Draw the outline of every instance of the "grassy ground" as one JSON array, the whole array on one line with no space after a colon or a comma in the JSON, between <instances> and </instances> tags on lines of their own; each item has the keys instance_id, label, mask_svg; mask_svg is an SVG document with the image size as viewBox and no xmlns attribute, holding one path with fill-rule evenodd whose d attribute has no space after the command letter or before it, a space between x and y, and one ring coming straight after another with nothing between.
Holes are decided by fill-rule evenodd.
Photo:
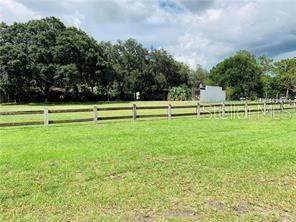
<instances>
[{"instance_id":1,"label":"grassy ground","mask_svg":"<svg viewBox=\"0 0 296 222\"><path fill-rule=\"evenodd\" d=\"M170 103L172 106L191 105L197 105L197 101L150 101L152 102L147 101L143 102L130 102L90 103L73 103L59 104L55 103L47 104L23 104L19 105L11 104L0 104L0 111L12 111L35 110L42 110L47 106L50 110L59 109L68 109L89 108L93 108L94 105L98 106L98 108L103 107L130 107L130 110L108 111L99 111L98 115L101 117L112 116L130 116L132 113L132 104L135 103L138 107L143 106L166 106ZM9 122L18 122L39 121L43 121L43 114L36 114L32 115L0 116L0 123ZM86 118L92 118L93 116L92 112L83 112L79 113L53 113L49 114L49 119L52 120L75 119ZM152 109L154 110L138 110L137 115L158 114L167 114L167 109L162 109L158 110ZM173 109L173 114L178 113L192 113L196 112L195 108L187 108L185 109ZM214 110L211 108L207 108L203 111ZM253 109L259 108L256 106L249 107ZM244 103L236 101L230 103ZM275 108L279 108L279 104L273 107ZM231 109L228 106L226 110ZM218 112L219 108L216 108L217 113ZM241 106L240 109L244 109ZM286 105L287 107L290 105Z\"/></svg>"},{"instance_id":2,"label":"grassy ground","mask_svg":"<svg viewBox=\"0 0 296 222\"><path fill-rule=\"evenodd\" d=\"M130 122L102 124L95 126L91 124L42 127L8 128L0 130L0 221L189 221L203 220L210 221L296 221L296 118L295 114L290 120L281 116L274 121L269 118L257 120L219 119L203 119L189 118L185 119Z\"/></svg>"}]
</instances>

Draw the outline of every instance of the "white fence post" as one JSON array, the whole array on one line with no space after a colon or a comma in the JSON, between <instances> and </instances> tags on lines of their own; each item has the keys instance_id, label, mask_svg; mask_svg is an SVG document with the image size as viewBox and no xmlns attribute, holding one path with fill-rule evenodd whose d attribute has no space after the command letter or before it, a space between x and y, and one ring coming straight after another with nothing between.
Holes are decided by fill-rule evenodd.
<instances>
[{"instance_id":1,"label":"white fence post","mask_svg":"<svg viewBox=\"0 0 296 222\"><path fill-rule=\"evenodd\" d=\"M97 124L98 115L97 114L97 106L94 106L93 109L93 120L94 124Z\"/></svg>"},{"instance_id":2,"label":"white fence post","mask_svg":"<svg viewBox=\"0 0 296 222\"><path fill-rule=\"evenodd\" d=\"M266 101L264 101L264 112L263 110L264 114L265 116L267 112L266 109Z\"/></svg>"},{"instance_id":3,"label":"white fence post","mask_svg":"<svg viewBox=\"0 0 296 222\"><path fill-rule=\"evenodd\" d=\"M258 102L257 109L257 119L258 121L260 117L261 107L261 106Z\"/></svg>"},{"instance_id":4,"label":"white fence post","mask_svg":"<svg viewBox=\"0 0 296 222\"><path fill-rule=\"evenodd\" d=\"M248 112L248 104L246 100L245 103L244 110L245 114L245 118L248 118L249 117Z\"/></svg>"},{"instance_id":5,"label":"white fence post","mask_svg":"<svg viewBox=\"0 0 296 222\"><path fill-rule=\"evenodd\" d=\"M274 119L274 102L271 102L271 111L272 119Z\"/></svg>"},{"instance_id":6,"label":"white fence post","mask_svg":"<svg viewBox=\"0 0 296 222\"><path fill-rule=\"evenodd\" d=\"M223 102L222 105L222 117L226 116L225 115L225 102Z\"/></svg>"},{"instance_id":7,"label":"white fence post","mask_svg":"<svg viewBox=\"0 0 296 222\"><path fill-rule=\"evenodd\" d=\"M200 103L198 103L196 109L196 113L197 117L200 117Z\"/></svg>"},{"instance_id":8,"label":"white fence post","mask_svg":"<svg viewBox=\"0 0 296 222\"><path fill-rule=\"evenodd\" d=\"M48 113L48 108L44 108L44 126L47 126L49 124Z\"/></svg>"},{"instance_id":9,"label":"white fence post","mask_svg":"<svg viewBox=\"0 0 296 222\"><path fill-rule=\"evenodd\" d=\"M136 108L136 104L133 104L132 111L132 115L133 121L135 121L137 117Z\"/></svg>"},{"instance_id":10,"label":"white fence post","mask_svg":"<svg viewBox=\"0 0 296 222\"><path fill-rule=\"evenodd\" d=\"M168 106L168 119L171 120L172 116L172 107L170 103Z\"/></svg>"},{"instance_id":11,"label":"white fence post","mask_svg":"<svg viewBox=\"0 0 296 222\"><path fill-rule=\"evenodd\" d=\"M283 100L281 100L280 108L281 112L283 112L284 106Z\"/></svg>"}]
</instances>

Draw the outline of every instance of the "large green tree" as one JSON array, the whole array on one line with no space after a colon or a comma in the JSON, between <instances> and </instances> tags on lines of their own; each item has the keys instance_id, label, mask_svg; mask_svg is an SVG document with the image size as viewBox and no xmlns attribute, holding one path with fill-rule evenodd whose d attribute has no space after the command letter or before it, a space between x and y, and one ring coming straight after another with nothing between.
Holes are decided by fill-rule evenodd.
<instances>
[{"instance_id":1,"label":"large green tree","mask_svg":"<svg viewBox=\"0 0 296 222\"><path fill-rule=\"evenodd\" d=\"M118 43L113 46L112 54L111 59L112 59L113 67L116 72L116 81L121 100L122 99L129 98L133 98L136 92L141 89L138 86L140 76L144 72L147 61L148 54L148 50L143 47L140 43L133 39L129 39L125 41L118 41Z\"/></svg>"},{"instance_id":2,"label":"large green tree","mask_svg":"<svg viewBox=\"0 0 296 222\"><path fill-rule=\"evenodd\" d=\"M76 66L78 75L72 75L73 80L72 82L75 91L80 90L84 85L87 90L88 86L92 94L102 84L102 79L106 71L107 65L107 59L104 53L102 45L99 45L96 40L90 37L84 32L73 27L69 27L71 28L67 28L58 36L55 49L55 54L57 63L64 65L70 64Z\"/></svg>"},{"instance_id":3,"label":"large green tree","mask_svg":"<svg viewBox=\"0 0 296 222\"><path fill-rule=\"evenodd\" d=\"M284 92L286 98L289 98L289 95L295 95L296 91L296 58L293 58L289 59L284 59L274 63L274 69L275 77L280 85L281 91Z\"/></svg>"},{"instance_id":4,"label":"large green tree","mask_svg":"<svg viewBox=\"0 0 296 222\"><path fill-rule=\"evenodd\" d=\"M13 100L34 100L34 98L46 101L51 98L57 88L65 93L72 91L75 95L81 88L89 90L94 94L94 89L101 84L101 77L105 71L106 67L106 61L103 50L98 43L84 32L73 27L66 28L60 20L53 17L37 20L33 20L26 23L18 23L8 26L2 23L0 28L1 34L0 44L1 86L1 90L9 97L13 97Z\"/></svg>"},{"instance_id":5,"label":"large green tree","mask_svg":"<svg viewBox=\"0 0 296 222\"><path fill-rule=\"evenodd\" d=\"M20 23L16 23L11 26L1 23L0 26L0 88L2 93L11 101L21 101L21 99L29 94L30 95L31 78L28 77L31 73L29 68L30 66L30 57L28 56L30 45L29 38L30 36L28 32L26 32L26 26Z\"/></svg>"},{"instance_id":6,"label":"large green tree","mask_svg":"<svg viewBox=\"0 0 296 222\"><path fill-rule=\"evenodd\" d=\"M258 66L255 56L246 51L241 51L236 54L224 60L211 69L210 74L210 79L216 84L226 89L231 92L230 99L238 99L242 97L250 98L261 97L263 93L263 86L261 78L262 74L262 70Z\"/></svg>"}]
</instances>

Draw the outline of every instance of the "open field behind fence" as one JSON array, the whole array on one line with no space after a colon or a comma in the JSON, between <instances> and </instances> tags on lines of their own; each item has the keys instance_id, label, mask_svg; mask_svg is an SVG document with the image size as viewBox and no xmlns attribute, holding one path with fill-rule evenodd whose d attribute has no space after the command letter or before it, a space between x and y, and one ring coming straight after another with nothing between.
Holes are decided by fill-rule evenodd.
<instances>
[{"instance_id":1,"label":"open field behind fence","mask_svg":"<svg viewBox=\"0 0 296 222\"><path fill-rule=\"evenodd\" d=\"M280 111L296 110L295 101L290 101L288 102L280 102L276 103L270 102L264 102L260 103L252 102L240 102L213 104L203 104L191 102L176 102L164 104L151 103L129 104L112 104L108 106L104 105L97 105L93 106L87 105L70 108L65 108L68 106L62 106L62 110L56 107L44 107L42 108L38 106L33 109L27 110L12 110L9 108L3 110L3 106L1 107L0 118L0 127L9 126L19 126L42 125L87 122L92 122L96 124L101 121L108 121L131 120L135 121L139 119L156 118L165 118L170 119L179 117L192 116L203 117L201 116L214 117L237 116L249 118L252 113L262 114L265 115Z\"/></svg>"}]
</instances>

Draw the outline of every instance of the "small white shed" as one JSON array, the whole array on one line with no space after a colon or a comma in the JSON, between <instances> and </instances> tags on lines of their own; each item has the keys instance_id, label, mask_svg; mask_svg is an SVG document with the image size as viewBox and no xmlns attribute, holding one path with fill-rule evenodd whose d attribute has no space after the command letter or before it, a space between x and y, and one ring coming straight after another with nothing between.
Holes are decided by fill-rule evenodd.
<instances>
[{"instance_id":1,"label":"small white shed","mask_svg":"<svg viewBox=\"0 0 296 222\"><path fill-rule=\"evenodd\" d=\"M222 87L216 86L206 86L205 89L201 89L200 92L200 101L201 103L218 102L224 102L226 97L226 95L225 91L222 90Z\"/></svg>"}]
</instances>

